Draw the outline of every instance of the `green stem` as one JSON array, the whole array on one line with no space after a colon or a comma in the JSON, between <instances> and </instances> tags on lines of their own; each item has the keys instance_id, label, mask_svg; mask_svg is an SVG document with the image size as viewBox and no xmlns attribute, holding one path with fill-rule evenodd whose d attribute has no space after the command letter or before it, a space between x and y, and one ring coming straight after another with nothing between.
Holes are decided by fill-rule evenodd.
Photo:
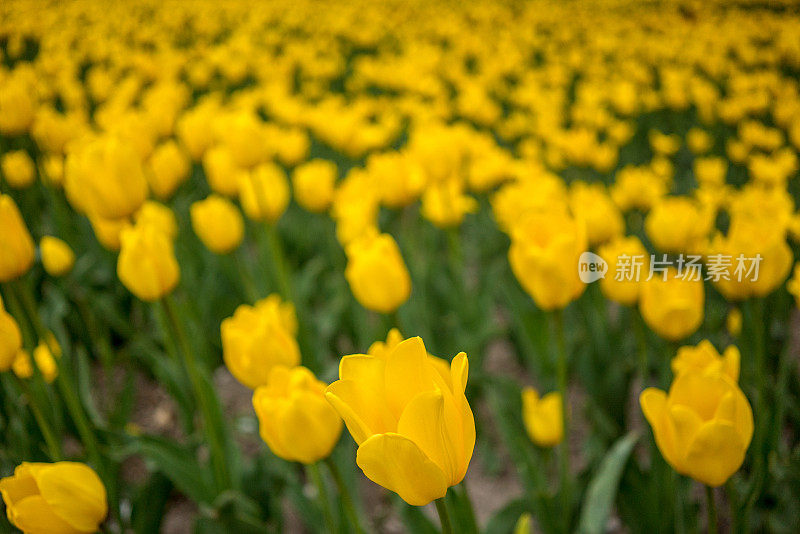
<instances>
[{"instance_id":1,"label":"green stem","mask_svg":"<svg viewBox=\"0 0 800 534\"><path fill-rule=\"evenodd\" d=\"M463 492L463 497L466 501L467 505L467 514L468 518L471 528L471 532L478 533L479 529L476 517L474 510L473 504L470 498L466 480L464 480L460 485Z\"/></svg>"},{"instance_id":2,"label":"green stem","mask_svg":"<svg viewBox=\"0 0 800 534\"><path fill-rule=\"evenodd\" d=\"M717 513L714 491L711 487L705 486L707 502L708 525L707 530L708 534L717 534L718 530Z\"/></svg>"},{"instance_id":3,"label":"green stem","mask_svg":"<svg viewBox=\"0 0 800 534\"><path fill-rule=\"evenodd\" d=\"M569 449L568 374L568 357L566 349L563 319L563 310L557 310L553 312L558 350L557 367L557 383L562 402L562 417L563 435L559 453L560 465L559 469L562 509L562 513L567 526L568 533L571 520L571 499Z\"/></svg>"},{"instance_id":4,"label":"green stem","mask_svg":"<svg viewBox=\"0 0 800 534\"><path fill-rule=\"evenodd\" d=\"M753 443L753 470L750 485L744 507L742 525L748 525L750 514L761 492L766 474L766 460L764 456L765 435L767 429L764 423L768 420L767 414L769 409L766 397L768 386L766 382L765 368L766 364L765 357L764 303L762 298L746 302L751 329L753 358L753 371L755 384L757 389L756 406L755 412L756 416Z\"/></svg>"},{"instance_id":5,"label":"green stem","mask_svg":"<svg viewBox=\"0 0 800 534\"><path fill-rule=\"evenodd\" d=\"M171 295L167 295L162 300L164 311L182 355L185 368L193 388L196 401L200 407L203 418L203 426L211 451L211 460L217 482L226 488L232 487L232 481L227 467L222 438L212 424L213 418L210 403L214 401L208 398L202 383L203 379L200 373L196 359L185 331L180 321Z\"/></svg>"},{"instance_id":6,"label":"green stem","mask_svg":"<svg viewBox=\"0 0 800 534\"><path fill-rule=\"evenodd\" d=\"M327 529L328 532L332 533L336 532L330 501L326 487L317 463L307 465L308 471L317 488L318 494L318 500L323 513Z\"/></svg>"},{"instance_id":7,"label":"green stem","mask_svg":"<svg viewBox=\"0 0 800 534\"><path fill-rule=\"evenodd\" d=\"M279 292L285 301L294 301L291 285L286 265L285 255L280 237L277 230L277 225L268 223L266 226L268 236L270 255Z\"/></svg>"},{"instance_id":8,"label":"green stem","mask_svg":"<svg viewBox=\"0 0 800 534\"><path fill-rule=\"evenodd\" d=\"M638 347L637 353L638 359L638 370L641 382L642 389L646 388L648 381L648 371L649 367L648 362L648 355L646 333L645 326L642 318L637 310L633 310L635 327Z\"/></svg>"},{"instance_id":9,"label":"green stem","mask_svg":"<svg viewBox=\"0 0 800 534\"><path fill-rule=\"evenodd\" d=\"M446 506L444 497L434 501L439 518L441 524L442 534L453 534L453 530L450 518Z\"/></svg>"},{"instance_id":10,"label":"green stem","mask_svg":"<svg viewBox=\"0 0 800 534\"><path fill-rule=\"evenodd\" d=\"M327 457L324 461L330 471L333 478L337 486L344 509L345 513L355 530L359 533L365 532L362 526L360 518L357 512L350 492L336 464L331 457Z\"/></svg>"},{"instance_id":11,"label":"green stem","mask_svg":"<svg viewBox=\"0 0 800 534\"><path fill-rule=\"evenodd\" d=\"M230 254L238 271L244 291L248 300L252 303L257 301L259 297L259 293L256 287L251 273L240 254L238 249Z\"/></svg>"},{"instance_id":12,"label":"green stem","mask_svg":"<svg viewBox=\"0 0 800 534\"><path fill-rule=\"evenodd\" d=\"M34 396L28 383L23 379L17 379L21 389L27 398L35 419L44 438L48 451L48 455L53 462L63 459L63 455L59 441L56 439L55 434L51 426L45 417L38 404L36 397Z\"/></svg>"}]
</instances>

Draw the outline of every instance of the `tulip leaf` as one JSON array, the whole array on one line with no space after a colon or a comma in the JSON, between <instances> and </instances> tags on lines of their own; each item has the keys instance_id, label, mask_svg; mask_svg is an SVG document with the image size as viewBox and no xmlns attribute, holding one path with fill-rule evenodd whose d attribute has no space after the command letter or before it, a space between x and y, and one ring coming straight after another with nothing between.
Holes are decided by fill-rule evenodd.
<instances>
[{"instance_id":1,"label":"tulip leaf","mask_svg":"<svg viewBox=\"0 0 800 534\"><path fill-rule=\"evenodd\" d=\"M133 531L137 534L146 534L159 531L166 506L173 488L171 481L161 473L154 473L139 489L132 504L131 519Z\"/></svg>"},{"instance_id":2,"label":"tulip leaf","mask_svg":"<svg viewBox=\"0 0 800 534\"><path fill-rule=\"evenodd\" d=\"M623 470L639 437L639 432L632 431L616 442L601 463L594 477L588 487L580 518L579 530L580 534L598 534L603 532L617 493L617 489L622 475Z\"/></svg>"}]
</instances>

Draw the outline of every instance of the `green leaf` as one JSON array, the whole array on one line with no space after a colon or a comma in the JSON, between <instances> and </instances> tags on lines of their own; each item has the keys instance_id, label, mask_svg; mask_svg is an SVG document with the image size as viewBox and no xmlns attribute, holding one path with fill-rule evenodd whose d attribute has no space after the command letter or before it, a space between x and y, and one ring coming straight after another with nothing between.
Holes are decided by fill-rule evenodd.
<instances>
[{"instance_id":1,"label":"green leaf","mask_svg":"<svg viewBox=\"0 0 800 534\"><path fill-rule=\"evenodd\" d=\"M145 484L141 486L132 504L131 521L133 530L137 534L146 534L159 531L166 506L173 488L173 485L167 477L160 473L152 474Z\"/></svg>"},{"instance_id":2,"label":"green leaf","mask_svg":"<svg viewBox=\"0 0 800 534\"><path fill-rule=\"evenodd\" d=\"M635 444L639 437L638 432L632 431L616 442L603 460L597 472L588 487L580 518L579 530L580 534L598 534L603 532L616 496L621 475Z\"/></svg>"}]
</instances>

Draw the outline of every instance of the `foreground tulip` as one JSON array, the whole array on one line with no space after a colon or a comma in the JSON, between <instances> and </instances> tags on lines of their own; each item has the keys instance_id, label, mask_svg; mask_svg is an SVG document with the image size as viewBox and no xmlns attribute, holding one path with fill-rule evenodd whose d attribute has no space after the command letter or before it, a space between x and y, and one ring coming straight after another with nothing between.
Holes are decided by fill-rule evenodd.
<instances>
[{"instance_id":1,"label":"foreground tulip","mask_svg":"<svg viewBox=\"0 0 800 534\"><path fill-rule=\"evenodd\" d=\"M228 369L237 380L251 389L268 383L272 368L276 366L294 367L300 363L300 351L295 337L297 330L297 322L293 305L288 302L283 302L278 295L274 294L252 305L242 305L237 308L233 316L222 321L221 328L223 359Z\"/></svg>"},{"instance_id":2,"label":"foreground tulip","mask_svg":"<svg viewBox=\"0 0 800 534\"><path fill-rule=\"evenodd\" d=\"M311 464L328 457L339 439L342 428L342 422L338 414L325 399L326 384L316 379L311 371L303 367L288 368L283 366L276 366L271 369L267 383L256 389L253 398L253 405L260 424L260 435L275 455L287 461L295 461L305 464Z\"/></svg>"},{"instance_id":3,"label":"foreground tulip","mask_svg":"<svg viewBox=\"0 0 800 534\"><path fill-rule=\"evenodd\" d=\"M563 441L563 419L562 415L563 405L560 393L552 392L540 397L535 389L529 387L524 389L522 393L523 409L523 420L530 439L540 447L554 447Z\"/></svg>"},{"instance_id":4,"label":"foreground tulip","mask_svg":"<svg viewBox=\"0 0 800 534\"><path fill-rule=\"evenodd\" d=\"M22 343L21 331L18 324L14 318L5 310L0 300L0 373L10 369L17 353L21 349Z\"/></svg>"},{"instance_id":5,"label":"foreground tulip","mask_svg":"<svg viewBox=\"0 0 800 534\"><path fill-rule=\"evenodd\" d=\"M578 263L579 257L588 247L584 223L577 221L561 210L553 210L548 212L529 213L511 230L512 242L509 252L509 260L515 276L525 290L534 300L539 307L545 310L562 309L582 294L586 286L579 278Z\"/></svg>"},{"instance_id":6,"label":"foreground tulip","mask_svg":"<svg viewBox=\"0 0 800 534\"><path fill-rule=\"evenodd\" d=\"M721 486L741 466L753 434L753 413L746 397L734 382L725 373L692 371L679 374L673 382L668 393L655 388L647 388L640 396L640 403L645 416L653 430L657 446L666 460L676 471L712 487Z\"/></svg>"},{"instance_id":7,"label":"foreground tulip","mask_svg":"<svg viewBox=\"0 0 800 534\"><path fill-rule=\"evenodd\" d=\"M704 316L704 288L702 280L693 280L687 277L678 278L676 269L669 267L665 281L658 273L651 279L642 283L639 305L640 311L644 320L651 329L664 339L675 341L685 338L695 332L701 326Z\"/></svg>"},{"instance_id":8,"label":"foreground tulip","mask_svg":"<svg viewBox=\"0 0 800 534\"><path fill-rule=\"evenodd\" d=\"M7 282L15 279L28 271L34 261L35 251L35 245L22 217L19 210L11 197L7 195L0 195L0 282Z\"/></svg>"},{"instance_id":9,"label":"foreground tulip","mask_svg":"<svg viewBox=\"0 0 800 534\"><path fill-rule=\"evenodd\" d=\"M345 276L356 299L365 308L382 313L392 313L409 298L411 290L411 279L398 246L391 235L370 233L349 244L346 250L348 261L345 271Z\"/></svg>"},{"instance_id":10,"label":"foreground tulip","mask_svg":"<svg viewBox=\"0 0 800 534\"><path fill-rule=\"evenodd\" d=\"M119 278L128 290L141 300L150 302L158 300L170 293L178 283L180 276L179 267L174 255L173 245L169 237L154 225L144 224L125 229L121 232L121 247L117 265L117 273Z\"/></svg>"},{"instance_id":11,"label":"foreground tulip","mask_svg":"<svg viewBox=\"0 0 800 534\"><path fill-rule=\"evenodd\" d=\"M107 502L106 489L97 474L85 464L73 462L39 463L29 463L25 462L16 467L13 475L0 480L0 492L6 505L7 516L12 524L27 534L76 534L97 532L107 513Z\"/></svg>"},{"instance_id":12,"label":"foreground tulip","mask_svg":"<svg viewBox=\"0 0 800 534\"><path fill-rule=\"evenodd\" d=\"M194 231L206 247L213 252L219 254L226 254L236 249L242 241L244 234L244 220L238 208L230 201L219 195L212 194L206 199L193 203L190 209L191 222Z\"/></svg>"},{"instance_id":13,"label":"foreground tulip","mask_svg":"<svg viewBox=\"0 0 800 534\"><path fill-rule=\"evenodd\" d=\"M721 356L709 340L703 340L696 346L686 346L679 348L676 356L671 363L673 373L677 376L685 372L708 372L723 373L734 382L738 382L740 363L740 352L736 346L729 346Z\"/></svg>"},{"instance_id":14,"label":"foreground tulip","mask_svg":"<svg viewBox=\"0 0 800 534\"><path fill-rule=\"evenodd\" d=\"M350 433L358 445L357 464L370 480L396 493L409 504L421 506L444 496L448 487L463 481L475 445L475 427L472 413L464 393L468 372L468 357L462 352L455 357L449 367L442 368L432 363L420 338L416 337L405 340L384 356L352 355L342 358L339 368L339 379L327 388L327 398L344 420Z\"/></svg>"},{"instance_id":15,"label":"foreground tulip","mask_svg":"<svg viewBox=\"0 0 800 534\"><path fill-rule=\"evenodd\" d=\"M69 245L62 240L52 236L44 236L40 242L40 249L42 258L42 262L46 272L50 275L56 277L62 276L70 271L74 265L75 257L73 252Z\"/></svg>"}]
</instances>

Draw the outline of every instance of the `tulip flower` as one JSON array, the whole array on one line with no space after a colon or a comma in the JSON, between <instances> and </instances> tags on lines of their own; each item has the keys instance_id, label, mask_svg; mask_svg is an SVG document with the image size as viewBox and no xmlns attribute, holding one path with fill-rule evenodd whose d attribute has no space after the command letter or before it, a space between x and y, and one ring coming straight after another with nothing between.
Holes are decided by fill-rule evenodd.
<instances>
[{"instance_id":1,"label":"tulip flower","mask_svg":"<svg viewBox=\"0 0 800 534\"><path fill-rule=\"evenodd\" d=\"M141 207L133 216L133 220L136 226L151 225L166 236L173 242L178 235L178 223L174 212L167 206L156 201L148 200Z\"/></svg>"},{"instance_id":2,"label":"tulip flower","mask_svg":"<svg viewBox=\"0 0 800 534\"><path fill-rule=\"evenodd\" d=\"M424 217L438 227L444 229L459 226L467 213L473 213L477 211L478 207L477 201L472 197L464 193L464 185L459 179L452 178L430 184L423 192L421 212Z\"/></svg>"},{"instance_id":3,"label":"tulip flower","mask_svg":"<svg viewBox=\"0 0 800 534\"><path fill-rule=\"evenodd\" d=\"M216 146L205 151L202 159L202 163L209 186L216 193L227 196L235 196L239 190L239 183L243 177L247 174L247 171L239 168L234 164L233 157L227 147L221 146Z\"/></svg>"},{"instance_id":4,"label":"tulip flower","mask_svg":"<svg viewBox=\"0 0 800 534\"><path fill-rule=\"evenodd\" d=\"M4 79L0 89L0 134L7 136L15 136L25 133L30 127L34 121L36 104L35 94L21 77L9 77Z\"/></svg>"},{"instance_id":5,"label":"tulip flower","mask_svg":"<svg viewBox=\"0 0 800 534\"><path fill-rule=\"evenodd\" d=\"M3 178L11 188L22 189L29 187L35 181L36 175L35 165L33 161L26 151L22 150L6 152L0 159L0 168Z\"/></svg>"},{"instance_id":6,"label":"tulip flower","mask_svg":"<svg viewBox=\"0 0 800 534\"><path fill-rule=\"evenodd\" d=\"M292 175L292 186L295 199L300 206L311 212L320 213L328 209L333 199L334 192L337 175L337 165L333 162L320 159L314 159L295 168Z\"/></svg>"},{"instance_id":7,"label":"tulip flower","mask_svg":"<svg viewBox=\"0 0 800 534\"><path fill-rule=\"evenodd\" d=\"M233 316L222 321L221 328L223 359L228 369L237 380L251 389L268 383L272 368L276 366L294 367L300 363L300 351L295 337L297 332L297 322L293 305L288 302L283 302L276 293L258 302L253 306L243 304L237 308Z\"/></svg>"},{"instance_id":8,"label":"tulip flower","mask_svg":"<svg viewBox=\"0 0 800 534\"><path fill-rule=\"evenodd\" d=\"M65 188L69 201L73 206L89 215L110 219L119 219L133 214L145 202L148 192L148 188L141 157L129 143L113 136L105 136L88 140L80 147L68 155L65 173Z\"/></svg>"},{"instance_id":9,"label":"tulip flower","mask_svg":"<svg viewBox=\"0 0 800 534\"><path fill-rule=\"evenodd\" d=\"M94 470L84 464L75 462L33 463L24 462L14 469L14 475L0 479L0 492L5 503L9 520L13 525L27 534L90 534L98 531L108 512L106 489Z\"/></svg>"},{"instance_id":10,"label":"tulip flower","mask_svg":"<svg viewBox=\"0 0 800 534\"><path fill-rule=\"evenodd\" d=\"M695 332L701 326L704 316L704 304L705 294L702 279L695 280L688 277L678 277L675 269L671 267L667 271L666 280L660 274L654 274L653 278L642 283L639 304L641 314L647 325L660 336L668 340L675 341L685 338Z\"/></svg>"},{"instance_id":11,"label":"tulip flower","mask_svg":"<svg viewBox=\"0 0 800 534\"><path fill-rule=\"evenodd\" d=\"M741 466L754 431L752 410L746 397L726 373L718 371L705 372L689 371L680 373L673 382L668 393L656 388L647 388L640 396L640 403L645 416L653 430L657 446L667 462L678 472L712 487L723 485Z\"/></svg>"},{"instance_id":12,"label":"tulip flower","mask_svg":"<svg viewBox=\"0 0 800 534\"><path fill-rule=\"evenodd\" d=\"M121 248L117 263L117 274L124 286L141 300L150 302L158 300L170 293L178 283L180 276L179 266L174 255L173 244L167 235L154 225L144 224L125 229L121 234Z\"/></svg>"},{"instance_id":13,"label":"tulip flower","mask_svg":"<svg viewBox=\"0 0 800 534\"><path fill-rule=\"evenodd\" d=\"M170 140L156 147L149 159L149 171L147 178L151 190L156 197L162 200L170 198L178 187L189 178L190 168L190 162L188 157L174 141Z\"/></svg>"},{"instance_id":14,"label":"tulip flower","mask_svg":"<svg viewBox=\"0 0 800 534\"><path fill-rule=\"evenodd\" d=\"M554 447L563 441L563 405L561 396L559 392L552 392L540 397L535 389L529 387L524 389L522 393L523 409L523 420L530 439L540 447Z\"/></svg>"},{"instance_id":15,"label":"tulip flower","mask_svg":"<svg viewBox=\"0 0 800 534\"><path fill-rule=\"evenodd\" d=\"M645 220L645 228L648 236L656 248L662 252L673 253L683 252L694 253L699 251L708 235L712 231L714 220L714 213L688 198L684 197L665 197L654 205Z\"/></svg>"},{"instance_id":16,"label":"tulip flower","mask_svg":"<svg viewBox=\"0 0 800 534\"><path fill-rule=\"evenodd\" d=\"M22 348L22 338L19 326L15 319L5 310L0 300L0 372L8 371L11 367L13 363L17 353Z\"/></svg>"},{"instance_id":17,"label":"tulip flower","mask_svg":"<svg viewBox=\"0 0 800 534\"><path fill-rule=\"evenodd\" d=\"M444 496L449 487L459 483L465 476L475 443L475 427L472 413L464 393L468 371L468 359L463 352L454 357L447 373L432 363L420 337L404 340L385 356L353 355L342 357L339 368L339 379L328 387L326 396L343 419L351 435L359 446L356 461L366 476L376 483L396 493L409 504L421 506Z\"/></svg>"},{"instance_id":18,"label":"tulip flower","mask_svg":"<svg viewBox=\"0 0 800 534\"><path fill-rule=\"evenodd\" d=\"M248 173L242 174L239 179L239 194L243 210L248 217L253 220L276 223L287 208L290 196L288 181L284 172L277 164L269 162L260 165Z\"/></svg>"},{"instance_id":19,"label":"tulip flower","mask_svg":"<svg viewBox=\"0 0 800 534\"><path fill-rule=\"evenodd\" d=\"M517 279L525 290L543 310L562 309L582 294L586 286L579 278L578 263L579 257L587 248L588 244L584 224L559 209L548 212L531 212L520 221L512 230L512 243L508 254L512 269Z\"/></svg>"},{"instance_id":20,"label":"tulip flower","mask_svg":"<svg viewBox=\"0 0 800 534\"><path fill-rule=\"evenodd\" d=\"M326 384L316 379L311 371L299 366L292 369L279 365L271 368L267 383L256 388L253 398L253 405L260 424L260 435L275 455L287 461L295 461L305 464L311 464L328 457L339 439L342 428L342 422L338 414L325 399Z\"/></svg>"},{"instance_id":21,"label":"tulip flower","mask_svg":"<svg viewBox=\"0 0 800 534\"><path fill-rule=\"evenodd\" d=\"M121 241L121 235L124 230L131 227L131 223L128 218L114 219L106 219L101 217L89 216L89 220L95 235L99 243L108 250L116 251L120 249Z\"/></svg>"},{"instance_id":22,"label":"tulip flower","mask_svg":"<svg viewBox=\"0 0 800 534\"><path fill-rule=\"evenodd\" d=\"M35 255L35 245L22 217L19 210L11 197L0 193L0 282L7 282L15 279L26 273L32 265Z\"/></svg>"},{"instance_id":23,"label":"tulip flower","mask_svg":"<svg viewBox=\"0 0 800 534\"><path fill-rule=\"evenodd\" d=\"M44 236L40 242L40 249L42 258L42 262L46 272L50 275L56 277L62 276L71 270L75 261L75 256L69 245L62 240L52 236Z\"/></svg>"},{"instance_id":24,"label":"tulip flower","mask_svg":"<svg viewBox=\"0 0 800 534\"><path fill-rule=\"evenodd\" d=\"M738 347L732 345L725 349L721 356L709 340L703 340L696 346L686 346L679 348L676 356L671 363L672 372L677 376L685 372L721 372L728 376L735 384L739 380L740 354Z\"/></svg>"},{"instance_id":25,"label":"tulip flower","mask_svg":"<svg viewBox=\"0 0 800 534\"><path fill-rule=\"evenodd\" d=\"M190 209L190 215L193 229L205 246L214 253L221 254L226 254L234 250L241 244L244 234L244 220L238 208L230 201L220 195L212 194L206 199L193 203Z\"/></svg>"},{"instance_id":26,"label":"tulip flower","mask_svg":"<svg viewBox=\"0 0 800 534\"><path fill-rule=\"evenodd\" d=\"M382 313L392 313L409 298L411 290L411 279L398 246L391 235L371 233L355 240L346 249L348 261L345 271L345 276L356 299L365 308Z\"/></svg>"},{"instance_id":27,"label":"tulip flower","mask_svg":"<svg viewBox=\"0 0 800 534\"><path fill-rule=\"evenodd\" d=\"M569 202L571 210L575 217L583 221L587 232L587 238L589 245L595 245L606 242L613 238L622 234L624 230L624 221L620 210L613 202L605 187L601 184L589 184L579 181L574 181L570 188L569 195Z\"/></svg>"}]
</instances>

